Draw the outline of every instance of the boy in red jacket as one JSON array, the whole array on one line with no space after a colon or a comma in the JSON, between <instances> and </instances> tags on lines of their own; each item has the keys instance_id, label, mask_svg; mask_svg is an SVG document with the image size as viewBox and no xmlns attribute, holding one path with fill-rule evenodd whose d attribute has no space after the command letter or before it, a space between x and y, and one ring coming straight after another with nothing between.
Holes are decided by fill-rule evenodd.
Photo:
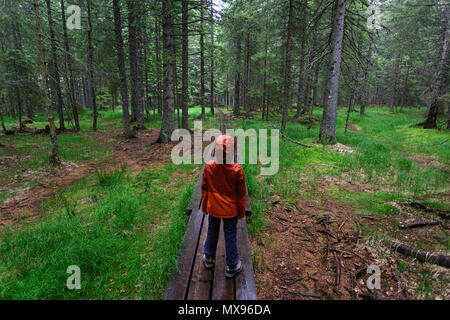
<instances>
[{"instance_id":1,"label":"boy in red jacket","mask_svg":"<svg viewBox=\"0 0 450 320\"><path fill-rule=\"evenodd\" d=\"M228 135L221 135L216 139L215 148L216 160L209 161L205 166L203 174L202 187L202 211L209 214L209 222L207 238L204 247L204 254L202 259L207 269L214 267L217 243L219 237L220 223L223 219L223 228L225 240L226 252L226 265L225 275L229 278L242 271L242 263L238 256L236 238L238 217L242 219L245 215L246 191L245 177L242 167L238 164L227 160L227 155L231 153L228 158L232 158L233 152L235 149L235 139ZM218 160L223 156L223 161Z\"/></svg>"}]
</instances>

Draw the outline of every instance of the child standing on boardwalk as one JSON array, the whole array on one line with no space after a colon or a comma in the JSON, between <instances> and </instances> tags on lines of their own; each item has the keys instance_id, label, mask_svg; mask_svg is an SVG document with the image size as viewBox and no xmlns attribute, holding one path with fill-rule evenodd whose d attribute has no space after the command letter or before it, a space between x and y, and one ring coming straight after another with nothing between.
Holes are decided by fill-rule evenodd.
<instances>
[{"instance_id":1,"label":"child standing on boardwalk","mask_svg":"<svg viewBox=\"0 0 450 320\"><path fill-rule=\"evenodd\" d=\"M221 135L216 139L215 148L216 160L209 161L204 168L202 184L202 211L209 214L209 221L207 238L204 247L204 254L202 259L207 269L214 267L216 250L219 236L221 219L223 222L223 230L225 239L226 255L226 265L225 275L229 278L242 271L242 263L238 255L236 234L238 218L245 217L246 191L245 177L242 166L228 159L233 158L235 147L235 139L228 135Z\"/></svg>"}]
</instances>

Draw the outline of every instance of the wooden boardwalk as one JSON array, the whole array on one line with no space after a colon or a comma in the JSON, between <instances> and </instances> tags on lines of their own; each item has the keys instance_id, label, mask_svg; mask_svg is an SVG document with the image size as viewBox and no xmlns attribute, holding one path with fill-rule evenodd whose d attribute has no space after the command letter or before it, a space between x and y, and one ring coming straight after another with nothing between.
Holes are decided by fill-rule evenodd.
<instances>
[{"instance_id":1,"label":"wooden boardwalk","mask_svg":"<svg viewBox=\"0 0 450 320\"><path fill-rule=\"evenodd\" d=\"M172 274L164 294L163 300L256 300L257 298L250 247L248 239L246 219L239 219L237 228L237 239L239 256L243 264L243 271L230 280L225 277L225 244L222 225L221 225L217 250L215 268L207 270L202 262L203 246L206 238L208 226L208 216L201 211L201 186L203 166L187 210L190 217L177 263L177 268ZM220 109L216 109L218 118L218 126L222 132L229 127L229 120ZM251 215L251 209L249 197L247 195L246 212L247 217Z\"/></svg>"}]
</instances>

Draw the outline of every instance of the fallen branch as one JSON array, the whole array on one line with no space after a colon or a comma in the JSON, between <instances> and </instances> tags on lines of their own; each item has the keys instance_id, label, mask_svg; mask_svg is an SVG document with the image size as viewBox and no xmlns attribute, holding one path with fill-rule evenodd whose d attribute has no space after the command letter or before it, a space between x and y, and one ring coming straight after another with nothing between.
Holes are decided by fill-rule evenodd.
<instances>
[{"instance_id":1,"label":"fallen branch","mask_svg":"<svg viewBox=\"0 0 450 320\"><path fill-rule=\"evenodd\" d=\"M320 300L321 296L319 295L310 293L306 293L301 291L290 291L286 293L290 294L299 295L306 297L310 297L319 298Z\"/></svg>"},{"instance_id":2,"label":"fallen branch","mask_svg":"<svg viewBox=\"0 0 450 320\"><path fill-rule=\"evenodd\" d=\"M440 225L440 223L438 222L416 222L414 223L409 224L403 225L405 224L401 224L398 226L402 229L409 229L421 227L431 226Z\"/></svg>"},{"instance_id":3,"label":"fallen branch","mask_svg":"<svg viewBox=\"0 0 450 320\"><path fill-rule=\"evenodd\" d=\"M434 213L438 215L442 218L445 219L449 219L450 217L450 212L432 208L425 205L421 203L413 201L414 202L407 202L406 204L414 208L421 210L425 212Z\"/></svg>"},{"instance_id":4,"label":"fallen branch","mask_svg":"<svg viewBox=\"0 0 450 320\"><path fill-rule=\"evenodd\" d=\"M423 262L427 262L448 268L450 268L450 257L422 250L416 248L412 248L402 244L394 242L392 242L391 247L401 254L412 256Z\"/></svg>"},{"instance_id":5,"label":"fallen branch","mask_svg":"<svg viewBox=\"0 0 450 320\"><path fill-rule=\"evenodd\" d=\"M290 138L283 133L281 131L280 134L282 137L288 141L301 146L307 148L312 148L312 146L306 145L302 143L291 138Z\"/></svg>"}]
</instances>

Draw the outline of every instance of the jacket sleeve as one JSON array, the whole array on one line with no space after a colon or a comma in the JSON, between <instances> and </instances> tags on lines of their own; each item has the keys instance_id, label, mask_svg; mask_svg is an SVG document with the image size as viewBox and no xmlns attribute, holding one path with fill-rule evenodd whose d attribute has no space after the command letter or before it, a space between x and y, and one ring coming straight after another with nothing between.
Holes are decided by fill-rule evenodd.
<instances>
[{"instance_id":1,"label":"jacket sleeve","mask_svg":"<svg viewBox=\"0 0 450 320\"><path fill-rule=\"evenodd\" d=\"M202 203L201 207L203 212L207 212L207 204L208 196L207 177L207 165L205 165L202 178L201 192L202 196Z\"/></svg>"},{"instance_id":2,"label":"jacket sleeve","mask_svg":"<svg viewBox=\"0 0 450 320\"><path fill-rule=\"evenodd\" d=\"M239 218L243 218L245 216L246 204L246 194L247 192L246 185L244 172L241 166L239 172L238 170L237 187L237 194L238 210L238 214Z\"/></svg>"}]
</instances>

